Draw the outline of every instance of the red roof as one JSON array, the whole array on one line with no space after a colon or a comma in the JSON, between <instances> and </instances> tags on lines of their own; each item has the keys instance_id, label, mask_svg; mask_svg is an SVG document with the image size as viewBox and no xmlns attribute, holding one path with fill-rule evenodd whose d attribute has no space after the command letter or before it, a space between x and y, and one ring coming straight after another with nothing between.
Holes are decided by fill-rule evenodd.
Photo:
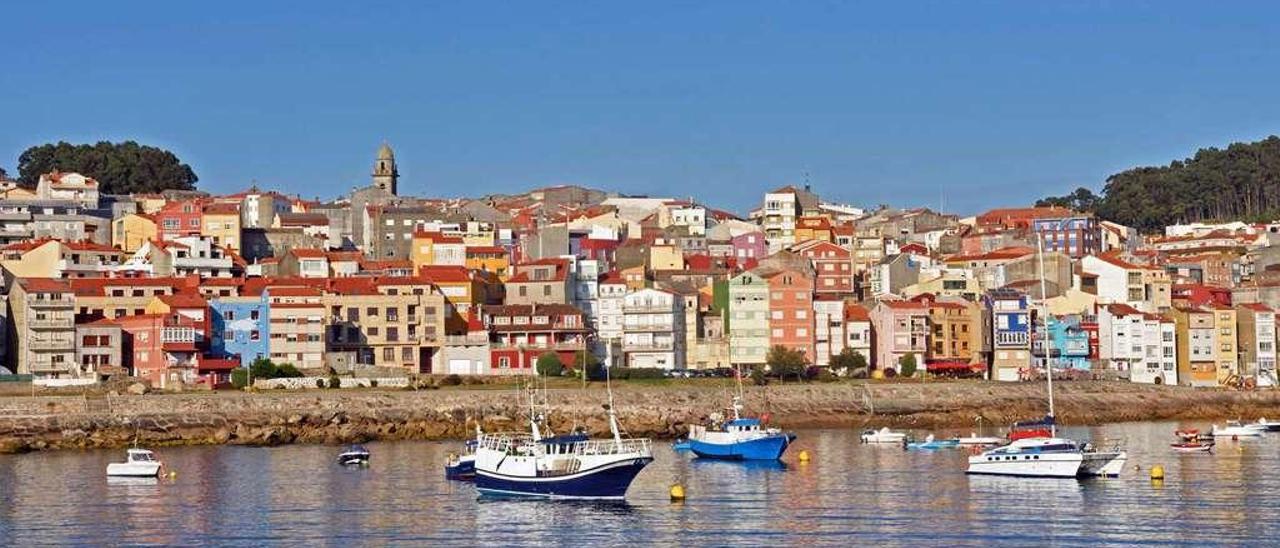
<instances>
[{"instance_id":1,"label":"red roof","mask_svg":"<svg viewBox=\"0 0 1280 548\"><path fill-rule=\"evenodd\" d=\"M205 308L209 305L204 298L196 294L176 294L172 295L163 295L156 298L173 308L181 308L185 309L194 308Z\"/></svg>"},{"instance_id":2,"label":"red roof","mask_svg":"<svg viewBox=\"0 0 1280 548\"><path fill-rule=\"evenodd\" d=\"M437 231L431 231L419 230L414 233L414 239L430 239L433 244L463 244L463 238L456 236L449 236Z\"/></svg>"},{"instance_id":3,"label":"red roof","mask_svg":"<svg viewBox=\"0 0 1280 548\"><path fill-rule=\"evenodd\" d=\"M507 254L507 249L500 246L467 246L465 251L469 254L473 253L480 254Z\"/></svg>"},{"instance_id":4,"label":"red roof","mask_svg":"<svg viewBox=\"0 0 1280 548\"><path fill-rule=\"evenodd\" d=\"M419 268L418 274L436 283L463 283L471 281L470 271L465 266L437 265L424 265Z\"/></svg>"},{"instance_id":5,"label":"red roof","mask_svg":"<svg viewBox=\"0 0 1280 548\"><path fill-rule=\"evenodd\" d=\"M927 306L924 302L912 301L884 300L879 302L890 308L901 310L926 310Z\"/></svg>"},{"instance_id":6,"label":"red roof","mask_svg":"<svg viewBox=\"0 0 1280 548\"><path fill-rule=\"evenodd\" d=\"M327 258L326 254L323 250L307 248L294 248L289 251L298 258L306 258L310 259L321 258Z\"/></svg>"},{"instance_id":7,"label":"red roof","mask_svg":"<svg viewBox=\"0 0 1280 548\"><path fill-rule=\"evenodd\" d=\"M1115 304L1110 304L1106 305L1106 308L1110 314L1117 316L1140 315L1144 313L1129 305L1121 303L1117 303Z\"/></svg>"},{"instance_id":8,"label":"red roof","mask_svg":"<svg viewBox=\"0 0 1280 548\"><path fill-rule=\"evenodd\" d=\"M17 281L28 293L64 293L71 292L72 288L66 281L46 278L21 278Z\"/></svg>"},{"instance_id":9,"label":"red roof","mask_svg":"<svg viewBox=\"0 0 1280 548\"><path fill-rule=\"evenodd\" d=\"M856 303L846 303L844 310L844 317L846 321L870 321L870 312L863 306Z\"/></svg>"},{"instance_id":10,"label":"red roof","mask_svg":"<svg viewBox=\"0 0 1280 548\"><path fill-rule=\"evenodd\" d=\"M1036 253L1034 249L1024 246L1011 246L994 250L984 253L969 255L954 255L945 259L946 262L994 261L997 260L1010 260Z\"/></svg>"},{"instance_id":11,"label":"red roof","mask_svg":"<svg viewBox=\"0 0 1280 548\"><path fill-rule=\"evenodd\" d=\"M1272 309L1264 304L1260 303L1243 303L1238 306L1248 309L1253 310L1257 312L1272 312Z\"/></svg>"},{"instance_id":12,"label":"red roof","mask_svg":"<svg viewBox=\"0 0 1280 548\"><path fill-rule=\"evenodd\" d=\"M224 215L239 214L240 209L238 205L233 203L213 203L204 206L203 213L208 214L219 214Z\"/></svg>"}]
</instances>

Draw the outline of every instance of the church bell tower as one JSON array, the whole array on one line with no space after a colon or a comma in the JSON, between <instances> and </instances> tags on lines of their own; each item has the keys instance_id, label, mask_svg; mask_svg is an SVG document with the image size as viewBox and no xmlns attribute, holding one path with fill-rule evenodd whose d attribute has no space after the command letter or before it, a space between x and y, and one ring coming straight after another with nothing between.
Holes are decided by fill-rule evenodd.
<instances>
[{"instance_id":1,"label":"church bell tower","mask_svg":"<svg viewBox=\"0 0 1280 548\"><path fill-rule=\"evenodd\" d=\"M393 151L385 141L379 149L372 174L373 185L389 192L393 195L397 195L398 171L396 165Z\"/></svg>"}]
</instances>

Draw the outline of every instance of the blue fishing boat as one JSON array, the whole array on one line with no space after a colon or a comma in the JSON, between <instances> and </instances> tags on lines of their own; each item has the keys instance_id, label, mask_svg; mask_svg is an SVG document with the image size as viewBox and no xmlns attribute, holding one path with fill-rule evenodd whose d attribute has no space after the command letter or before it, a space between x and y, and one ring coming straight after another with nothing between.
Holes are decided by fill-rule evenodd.
<instances>
[{"instance_id":1,"label":"blue fishing boat","mask_svg":"<svg viewBox=\"0 0 1280 548\"><path fill-rule=\"evenodd\" d=\"M714 423L710 426L695 425L690 428L689 445L690 451L702 458L730 460L779 460L796 435L778 429L764 427L758 418L736 418L720 424Z\"/></svg>"},{"instance_id":2,"label":"blue fishing boat","mask_svg":"<svg viewBox=\"0 0 1280 548\"><path fill-rule=\"evenodd\" d=\"M532 497L552 499L579 499L622 500L636 475L653 460L650 439L626 439L622 437L613 407L611 389L609 389L609 404L605 405L612 439L591 440L581 433L559 436L542 436L538 418L531 408L529 424L531 434L483 434L478 437L475 461L477 491L483 496L510 497Z\"/></svg>"},{"instance_id":3,"label":"blue fishing boat","mask_svg":"<svg viewBox=\"0 0 1280 548\"><path fill-rule=\"evenodd\" d=\"M465 444L464 452L460 454L451 454L444 467L447 480L460 481L469 481L474 479L475 475L475 451L477 444L477 440L468 440Z\"/></svg>"}]
</instances>

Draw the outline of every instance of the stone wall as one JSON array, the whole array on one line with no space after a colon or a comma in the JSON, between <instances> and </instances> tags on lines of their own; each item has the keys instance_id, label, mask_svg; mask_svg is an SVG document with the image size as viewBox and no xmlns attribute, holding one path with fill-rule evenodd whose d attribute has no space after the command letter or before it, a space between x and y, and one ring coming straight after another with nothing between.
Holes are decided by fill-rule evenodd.
<instances>
[{"instance_id":1,"label":"stone wall","mask_svg":"<svg viewBox=\"0 0 1280 548\"><path fill-rule=\"evenodd\" d=\"M258 389L271 390L292 390L328 388L329 379L324 377L300 377L292 378L259 379L254 381L254 387ZM371 378L343 378L339 378L340 388L372 388L375 382L378 388L407 388L410 384L409 379L405 377ZM317 381L323 381L323 387L317 385Z\"/></svg>"},{"instance_id":2,"label":"stone wall","mask_svg":"<svg viewBox=\"0 0 1280 548\"><path fill-rule=\"evenodd\" d=\"M472 434L476 421L487 431L523 430L526 400L515 389L470 389L455 387L436 390L285 390L257 392L217 392L95 397L61 396L0 398L0 453L42 449L128 446L135 438L146 445L217 444L346 443L379 439L462 439ZM929 383L839 383L748 387L745 402L750 413L770 413L771 423L788 428L881 426L971 429L979 416L986 426L1004 426L1015 420L1041 416L1047 407L1041 383L998 383L965 381ZM1236 392L1110 382L1066 382L1058 384L1058 422L1068 424L1150 420L1280 417L1280 391ZM683 435L689 425L729 404L733 388L702 383L653 387L621 384L614 392L621 423L630 435L665 438ZM559 389L548 392L551 428L560 433L580 425L595 435L607 434L608 426L601 405L608 399L597 383L588 389Z\"/></svg>"}]
</instances>

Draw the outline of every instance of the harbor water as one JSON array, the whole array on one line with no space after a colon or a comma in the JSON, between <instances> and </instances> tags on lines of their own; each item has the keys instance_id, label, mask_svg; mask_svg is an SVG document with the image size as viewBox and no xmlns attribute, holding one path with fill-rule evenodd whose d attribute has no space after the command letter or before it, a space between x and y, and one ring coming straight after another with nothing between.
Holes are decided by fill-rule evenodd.
<instances>
[{"instance_id":1,"label":"harbor water","mask_svg":"<svg viewBox=\"0 0 1280 548\"><path fill-rule=\"evenodd\" d=\"M672 545L933 545L1266 544L1280 535L1280 433L1239 441L1221 440L1212 454L1175 454L1169 448L1175 428L1209 426L1201 423L1133 423L1063 430L1073 438L1124 438L1131 458L1121 479L1063 480L965 476L966 450L904 451L901 447L861 445L853 430L803 430L781 465L699 461L658 441L655 460L632 485L625 503L582 503L479 499L470 484L445 481L441 465L458 444L434 442L369 443L371 465L363 469L343 469L334 463L340 447L324 446L158 448L158 454L178 476L165 480L107 481L105 465L123 458L123 451L50 452L0 456L0 544L22 546L47 544L214 545L580 545L603 546ZM689 498L679 503L670 502L669 487L682 483ZM1164 467L1164 482L1152 483L1147 472L1156 463ZM802 465L796 455L806 449L812 459Z\"/></svg>"}]
</instances>

